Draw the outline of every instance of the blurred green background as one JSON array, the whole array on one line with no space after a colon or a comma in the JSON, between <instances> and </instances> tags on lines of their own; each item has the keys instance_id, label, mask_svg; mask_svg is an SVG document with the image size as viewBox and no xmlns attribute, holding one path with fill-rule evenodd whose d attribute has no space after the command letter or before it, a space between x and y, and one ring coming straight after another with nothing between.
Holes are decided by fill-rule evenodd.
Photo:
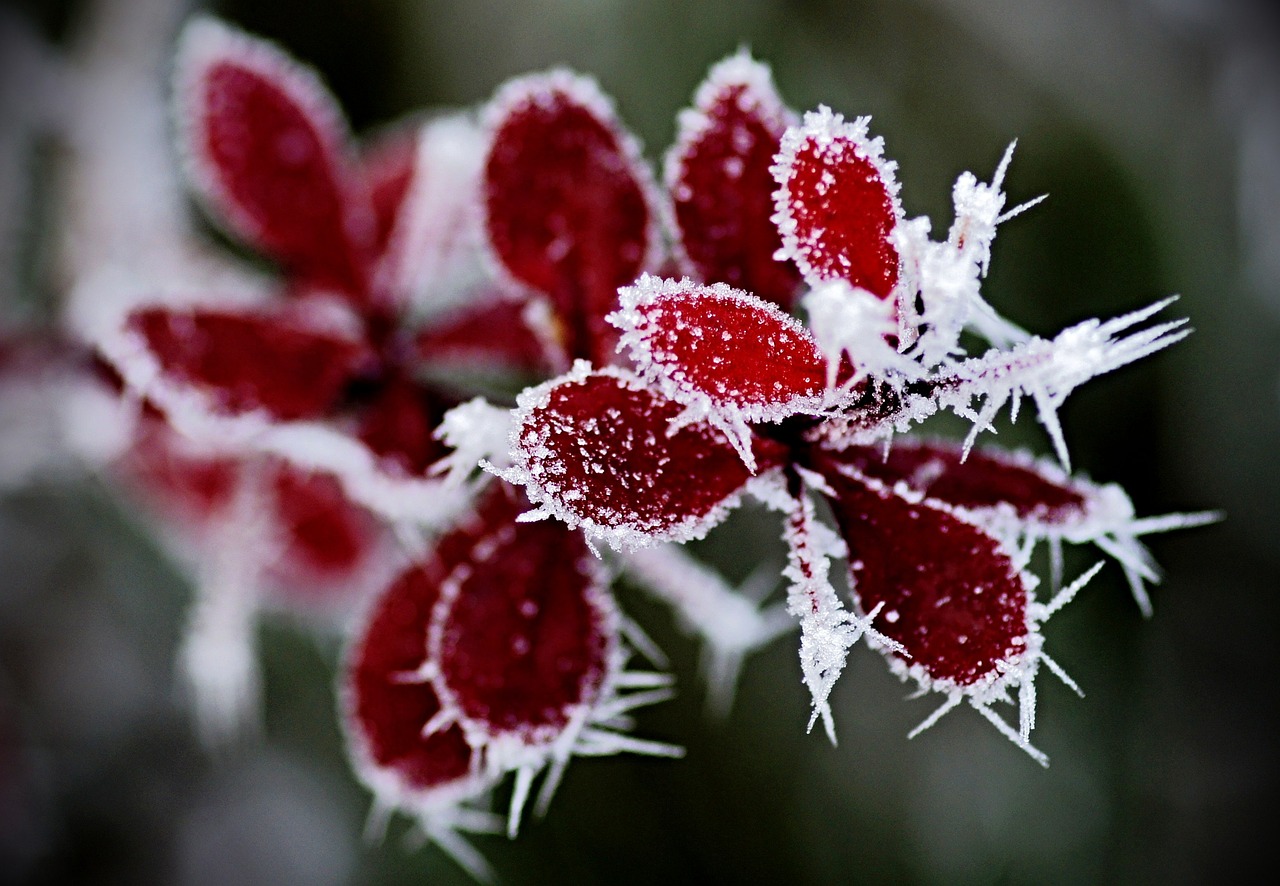
<instances>
[{"instance_id":1,"label":"blurred green background","mask_svg":"<svg viewBox=\"0 0 1280 886\"><path fill-rule=\"evenodd\" d=\"M640 715L637 734L686 745L683 762L624 757L574 762L546 820L526 822L519 839L476 838L506 884L1014 884L1226 882L1269 862L1277 789L1276 690L1280 528L1280 26L1267 4L1227 0L929 0L686 2L679 0L231 0L202 7L276 41L320 69L360 132L422 107L475 105L511 75L561 64L595 75L657 163L707 66L743 45L772 66L782 95L798 111L824 103L848 115L870 114L899 170L907 215L929 214L940 233L950 222L950 185L963 169L988 176L1010 139L1019 145L1006 185L1014 203L1048 192L1048 201L1000 229L986 295L1003 314L1042 335L1089 316L1113 316L1174 292L1197 332L1174 349L1086 385L1062 414L1077 470L1126 486L1141 515L1210 508L1226 511L1224 523L1150 540L1168 578L1154 591L1155 617L1141 618L1118 569L1111 565L1046 629L1047 648L1088 694L1083 701L1049 677L1043 678L1036 742L1053 760L1045 771L965 709L911 742L904 736L936 703L911 700L877 655L857 647L833 697L841 745L804 733L808 705L791 636L748 661L734 713L723 723L705 716L693 644L662 609L623 586L622 604L671 655L681 695ZM172 663L190 583L93 479L31 481L0 496L0 883L336 884L465 883L468 879L437 850L405 848L400 821L381 845L359 839L368 798L347 768L333 709L333 645L277 620L263 626L267 714L262 738L211 757L195 741L173 688ZM20 244L5 295L29 321L52 316L62 295L43 243L58 223L45 179L62 155L46 138L7 173L29 177L6 225ZM769 520L747 512L699 548L735 578L780 550ZM88 2L26 0L4 12L60 48L77 46L90 22ZM166 17L165 2L117 0L104 16ZM1049 450L1029 414L997 441ZM4 94L27 92L9 66Z\"/></svg>"}]
</instances>

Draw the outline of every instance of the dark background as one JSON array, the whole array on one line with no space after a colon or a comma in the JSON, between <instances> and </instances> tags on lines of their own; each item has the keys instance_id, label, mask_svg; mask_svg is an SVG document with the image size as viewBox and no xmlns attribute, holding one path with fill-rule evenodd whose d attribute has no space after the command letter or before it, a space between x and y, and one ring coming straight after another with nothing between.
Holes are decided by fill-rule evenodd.
<instances>
[{"instance_id":1,"label":"dark background","mask_svg":"<svg viewBox=\"0 0 1280 886\"><path fill-rule=\"evenodd\" d=\"M1227 512L1223 523L1150 540L1167 573L1150 620L1141 618L1116 567L1110 566L1046 628L1047 648L1088 693L1082 701L1050 677L1043 678L1036 742L1053 760L1044 771L967 709L909 743L904 736L936 703L911 700L877 655L857 647L833 697L841 745L803 732L808 710L792 637L749 660L733 714L724 723L704 716L694 646L654 604L622 587L621 601L671 655L682 695L641 715L637 734L685 744L683 762L624 757L574 762L546 820L527 822L519 839L477 838L505 884L740 883L1222 883L1272 861L1265 822L1276 812L1276 622L1280 572L1280 31L1266 4L1207 0L957 0L695 3L678 0L232 0L206 8L281 44L322 71L361 132L418 108L482 103L509 76L562 63L596 76L656 163L707 66L744 44L772 66L783 97L799 111L823 102L848 115L870 114L899 170L907 215L929 214L938 233L950 223L950 185L962 169L988 176L1011 138L1019 144L1006 186L1014 202L1048 192L1048 201L1000 229L986 295L1006 316L1045 336L1088 316L1113 316L1175 292L1196 333L1169 351L1090 383L1071 398L1062 416L1076 467L1097 480L1122 482L1142 515L1211 508ZM170 672L191 584L97 480L75 476L15 483L0 496L0 883L467 883L465 876L436 849L406 849L399 820L380 846L359 840L368 797L348 771L333 710L334 647L279 619L263 625L267 715L262 738L211 757L193 739ZM53 316L63 295L45 243L58 226L56 139L37 139L35 151L10 164L6 206L8 312L35 323ZM84 41L90 4L31 0L3 10L63 51ZM738 578L775 546L767 521L747 514L700 549ZM5 69L6 149L17 150L19 123L42 115L13 64ZM163 0L116 0L96 21L168 21ZM998 441L1049 451L1043 434L1027 414Z\"/></svg>"}]
</instances>

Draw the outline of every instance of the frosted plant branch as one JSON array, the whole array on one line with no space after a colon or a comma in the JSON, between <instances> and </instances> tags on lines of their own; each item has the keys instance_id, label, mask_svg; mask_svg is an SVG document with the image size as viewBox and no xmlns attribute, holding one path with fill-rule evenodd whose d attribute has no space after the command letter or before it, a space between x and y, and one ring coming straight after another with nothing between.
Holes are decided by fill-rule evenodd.
<instances>
[{"instance_id":1,"label":"frosted plant branch","mask_svg":"<svg viewBox=\"0 0 1280 886\"><path fill-rule=\"evenodd\" d=\"M1006 351L991 351L982 357L966 360L947 368L939 383L939 402L975 423L964 447L970 448L979 432L991 429L995 416L1008 404L1015 413L1020 398L1027 395L1036 405L1040 419L1050 436L1061 464L1069 470L1070 459L1056 412L1072 391L1085 382L1147 356L1186 338L1185 318L1166 322L1121 337L1122 333L1154 315L1176 300L1175 296L1106 322L1090 319L1067 329L1050 341L1037 337Z\"/></svg>"}]
</instances>

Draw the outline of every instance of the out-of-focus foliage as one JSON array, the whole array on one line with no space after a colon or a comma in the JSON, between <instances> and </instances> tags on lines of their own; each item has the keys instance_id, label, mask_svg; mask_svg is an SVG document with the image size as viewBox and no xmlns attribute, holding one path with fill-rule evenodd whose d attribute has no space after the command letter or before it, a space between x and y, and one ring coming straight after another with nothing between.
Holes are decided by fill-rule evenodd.
<instances>
[{"instance_id":1,"label":"out-of-focus foliage","mask_svg":"<svg viewBox=\"0 0 1280 886\"><path fill-rule=\"evenodd\" d=\"M823 102L848 115L869 114L902 168L906 212L949 222L950 184L961 169L992 170L1011 138L1019 144L1005 187L1015 203L1048 191L1049 200L1000 229L986 295L1001 313L1042 334L1088 316L1114 316L1174 292L1197 332L1184 344L1082 389L1062 415L1076 466L1101 481L1123 481L1141 514L1215 507L1228 515L1221 525L1151 540L1168 578L1154 593L1155 617L1142 621L1116 568L1107 568L1052 625L1049 637L1088 699L1046 682L1037 742L1054 760L1044 772L973 716L952 716L910 743L904 736L933 706L895 703L905 690L870 652L857 649L832 700L841 728L839 748L801 730L807 715L793 646L781 642L749 661L733 714L723 723L704 716L692 646L647 599L624 593L622 602L671 654L681 696L640 716L643 733L686 745L685 760L607 759L574 765L546 821L528 821L519 839L476 839L507 883L1188 883L1225 878L1265 858L1264 823L1277 795L1273 722L1280 520L1280 25L1264 3L1169 0L1055 2L763 0L736 3L626 0L231 0L208 8L316 64L361 129L423 107L475 105L509 76L562 63L597 77L657 162L706 67L744 44L772 66L781 91L796 109ZM0 872L22 883L456 883L466 877L436 850L406 850L397 825L381 845L358 840L368 800L348 771L335 719L332 676L338 649L279 621L264 628L266 719L262 736L211 757L196 744L169 672L191 588L92 477L28 482L0 497ZM25 79L57 61L0 50L3 322L39 322L56 314L65 293L58 185L73 157L56 135L60 74L46 92ZM25 2L4 13L5 40L29 48L32 34L74 54L102 4ZM770 521L745 512L697 549L736 579L759 558L781 558ZM1027 417L1001 429L1001 442L1049 451L1040 429ZM106 15L167 15L155 0L118 0Z\"/></svg>"}]
</instances>

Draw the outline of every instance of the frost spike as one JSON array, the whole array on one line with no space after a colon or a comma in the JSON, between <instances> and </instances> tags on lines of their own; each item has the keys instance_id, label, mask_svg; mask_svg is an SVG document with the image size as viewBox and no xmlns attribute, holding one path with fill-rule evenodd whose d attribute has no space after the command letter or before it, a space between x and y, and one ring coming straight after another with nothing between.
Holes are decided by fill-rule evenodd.
<instances>
[{"instance_id":1,"label":"frost spike","mask_svg":"<svg viewBox=\"0 0 1280 886\"><path fill-rule=\"evenodd\" d=\"M1021 396L1030 396L1036 404L1063 468L1070 469L1068 452L1057 417L1057 409L1075 388L1095 377L1114 370L1176 343L1190 333L1182 318L1119 337L1121 333L1157 313L1177 299L1172 297L1105 322L1091 318L1065 330L1049 342L1037 336L1006 351L990 351L986 355L953 364L938 380L940 404L975 422L966 444L966 450L980 431L987 428L1003 406ZM982 402L976 412L971 404L975 399Z\"/></svg>"},{"instance_id":2,"label":"frost spike","mask_svg":"<svg viewBox=\"0 0 1280 886\"><path fill-rule=\"evenodd\" d=\"M716 572L701 564L674 545L656 545L623 553L622 562L627 575L674 608L681 623L704 639L706 644L702 656L702 671L707 684L707 704L712 713L724 717L730 710L744 656L771 642L793 626L783 612L773 607L762 610L744 594L730 587Z\"/></svg>"}]
</instances>

